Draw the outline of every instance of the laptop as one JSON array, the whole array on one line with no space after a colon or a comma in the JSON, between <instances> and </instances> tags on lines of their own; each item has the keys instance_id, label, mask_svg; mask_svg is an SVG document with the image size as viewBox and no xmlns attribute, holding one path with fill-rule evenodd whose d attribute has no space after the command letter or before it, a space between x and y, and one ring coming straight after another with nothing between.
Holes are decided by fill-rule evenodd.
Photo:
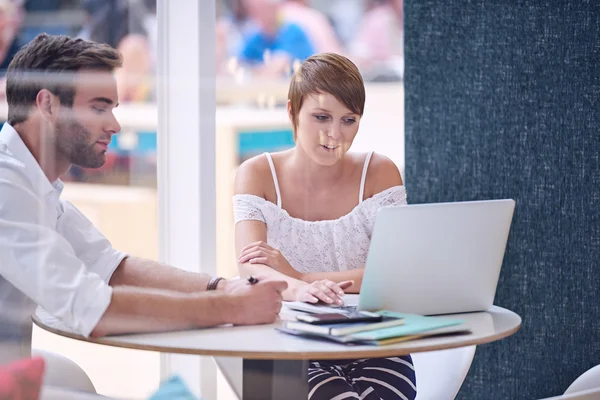
<instances>
[{"instance_id":1,"label":"laptop","mask_svg":"<svg viewBox=\"0 0 600 400\"><path fill-rule=\"evenodd\" d=\"M383 207L378 211L365 268L357 309L371 311L385 309L399 312L432 315L482 311L489 309L493 304L515 205L513 199L423 204Z\"/></svg>"},{"instance_id":2,"label":"laptop","mask_svg":"<svg viewBox=\"0 0 600 400\"><path fill-rule=\"evenodd\" d=\"M384 310L425 315L434 315L483 311L489 309L493 304L515 205L512 199L391 206L381 208L377 213L358 303L336 306L295 302L285 302L286 306L295 310L313 313L371 311Z\"/></svg>"}]
</instances>

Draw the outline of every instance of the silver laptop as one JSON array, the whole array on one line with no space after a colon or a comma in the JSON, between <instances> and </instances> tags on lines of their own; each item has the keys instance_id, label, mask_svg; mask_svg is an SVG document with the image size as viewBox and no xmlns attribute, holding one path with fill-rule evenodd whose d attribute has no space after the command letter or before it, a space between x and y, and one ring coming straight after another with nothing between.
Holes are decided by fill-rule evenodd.
<instances>
[{"instance_id":1,"label":"silver laptop","mask_svg":"<svg viewBox=\"0 0 600 400\"><path fill-rule=\"evenodd\" d=\"M377 215L364 274L358 306L360 310L376 310L385 309L394 311L427 315L480 311L489 309L493 303L515 205L514 199L427 204L387 207L380 209Z\"/></svg>"}]
</instances>

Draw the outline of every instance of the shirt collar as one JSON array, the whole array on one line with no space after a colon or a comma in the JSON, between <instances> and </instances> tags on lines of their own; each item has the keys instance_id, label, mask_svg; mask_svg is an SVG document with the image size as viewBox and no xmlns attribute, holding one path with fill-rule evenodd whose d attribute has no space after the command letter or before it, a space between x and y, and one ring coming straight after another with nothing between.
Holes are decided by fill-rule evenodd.
<instances>
[{"instance_id":1,"label":"shirt collar","mask_svg":"<svg viewBox=\"0 0 600 400\"><path fill-rule=\"evenodd\" d=\"M25 168L25 174L35 191L42 196L46 196L53 193L61 194L64 187L64 185L60 179L58 179L52 183L50 182L37 161L31 153L16 130L8 123L5 122L0 132L0 142L4 142L14 158L24 164Z\"/></svg>"}]
</instances>

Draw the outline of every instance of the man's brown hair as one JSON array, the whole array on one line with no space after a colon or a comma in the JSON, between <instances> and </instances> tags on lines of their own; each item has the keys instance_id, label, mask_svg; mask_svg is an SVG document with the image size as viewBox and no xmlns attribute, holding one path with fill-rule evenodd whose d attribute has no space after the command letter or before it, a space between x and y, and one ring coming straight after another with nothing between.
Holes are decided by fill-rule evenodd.
<instances>
[{"instance_id":1,"label":"man's brown hair","mask_svg":"<svg viewBox=\"0 0 600 400\"><path fill-rule=\"evenodd\" d=\"M363 79L356 65L346 57L333 53L321 53L312 56L305 60L294 73L289 88L288 95L291 105L291 114L295 130L297 126L299 112L306 96L320 92L330 93L346 106L352 112L362 116L364 111L365 97L365 91Z\"/></svg>"},{"instance_id":2,"label":"man's brown hair","mask_svg":"<svg viewBox=\"0 0 600 400\"><path fill-rule=\"evenodd\" d=\"M27 119L30 107L35 103L37 95L41 89L46 89L59 97L61 104L71 107L75 93L73 82L73 75L80 70L84 69L110 72L122 65L122 58L116 50L108 45L64 36L55 36L42 33L37 36L29 43L19 50L9 65L6 76L6 94L8 106L8 122L12 125L22 122Z\"/></svg>"}]
</instances>

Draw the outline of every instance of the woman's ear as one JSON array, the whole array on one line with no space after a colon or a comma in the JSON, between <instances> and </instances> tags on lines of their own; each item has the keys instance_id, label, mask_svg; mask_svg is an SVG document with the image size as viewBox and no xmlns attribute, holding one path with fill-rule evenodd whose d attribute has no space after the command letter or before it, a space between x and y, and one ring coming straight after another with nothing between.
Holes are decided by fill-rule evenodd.
<instances>
[{"instance_id":1,"label":"woman's ear","mask_svg":"<svg viewBox=\"0 0 600 400\"><path fill-rule=\"evenodd\" d=\"M287 104L287 109L288 117L292 125L293 129L293 137L294 143L296 140L296 125L292 112L291 100L288 99Z\"/></svg>"}]
</instances>

